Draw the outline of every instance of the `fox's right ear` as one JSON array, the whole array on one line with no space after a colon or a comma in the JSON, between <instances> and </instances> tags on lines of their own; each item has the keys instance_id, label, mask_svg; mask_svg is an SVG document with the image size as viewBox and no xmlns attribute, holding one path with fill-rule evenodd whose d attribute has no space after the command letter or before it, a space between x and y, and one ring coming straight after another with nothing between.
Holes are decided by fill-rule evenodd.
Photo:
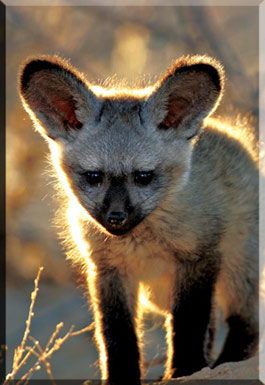
<instances>
[{"instance_id":1,"label":"fox's right ear","mask_svg":"<svg viewBox=\"0 0 265 385\"><path fill-rule=\"evenodd\" d=\"M53 57L42 57L28 60L21 69L19 79L19 91L25 108L33 120L41 134L52 139L71 137L75 136L76 131L81 129L83 125L93 119L97 116L97 112L100 108L100 104L96 97L87 86L85 81L77 71L67 63L54 55Z\"/></svg>"},{"instance_id":2,"label":"fox's right ear","mask_svg":"<svg viewBox=\"0 0 265 385\"><path fill-rule=\"evenodd\" d=\"M222 97L224 86L224 70L220 63L214 59L206 56L194 56L190 57L183 57L176 61L154 87L154 91L147 101L145 108L145 113L148 119L152 121L161 131L170 130L180 138L184 138L189 139L198 134L202 126L203 119L210 115L217 107Z\"/></svg>"}]
</instances>

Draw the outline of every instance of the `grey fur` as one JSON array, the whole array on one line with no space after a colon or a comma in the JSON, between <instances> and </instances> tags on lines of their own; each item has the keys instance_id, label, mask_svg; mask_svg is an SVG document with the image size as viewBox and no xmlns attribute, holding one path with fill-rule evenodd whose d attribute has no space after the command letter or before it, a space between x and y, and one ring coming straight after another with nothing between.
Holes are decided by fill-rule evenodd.
<instances>
[{"instance_id":1,"label":"grey fur","mask_svg":"<svg viewBox=\"0 0 265 385\"><path fill-rule=\"evenodd\" d=\"M209 57L194 57L182 58L173 65L160 81L150 88L140 92L132 90L110 91L91 86L70 66L56 57L43 57L36 59L30 59L21 70L20 81L20 92L25 107L32 117L42 135L47 139L53 152L56 145L61 151L56 159L62 172L60 178L66 186L65 196L70 205L75 200L86 210L74 212L77 229L87 248L81 250L81 257L74 255L73 261L79 261L88 276L87 261L91 261L100 273L97 277L110 277L114 270L126 291L126 310L132 319L137 318L137 303L138 287L141 282L149 291L149 299L165 314L169 314L184 303L183 291L187 293L194 287L212 290L213 296L222 303L226 320L234 316L248 327L242 328L242 336L248 336L248 345L243 347L239 353L235 347L234 358L244 359L256 352L258 331L257 308L258 266L258 171L255 144L251 139L251 132L242 129L241 137L236 134L240 128L230 128L213 119L203 120L212 113L220 101L224 85L224 73L220 64ZM94 281L90 285L98 333L101 333L106 346L105 325L101 326L104 308L98 309L97 304L104 303L103 293L107 293L109 278ZM128 219L120 236L114 236L107 224L107 217L110 212L126 212ZM173 369L170 357L167 366L166 378L187 373L201 367L187 368L185 362ZM139 171L154 172L153 182L145 186L137 185L134 173ZM87 171L101 171L105 177L97 187L87 184L86 175ZM109 378L110 384L122 384L116 373ZM212 310L209 335L213 328L214 310ZM228 347L223 353L224 361L227 356ZM107 361L108 373L113 369L108 364L110 357ZM62 92L64 105L59 101ZM207 314L201 323L208 321ZM204 365L202 356L200 366ZM105 285L105 289L96 289Z\"/></svg>"}]
</instances>

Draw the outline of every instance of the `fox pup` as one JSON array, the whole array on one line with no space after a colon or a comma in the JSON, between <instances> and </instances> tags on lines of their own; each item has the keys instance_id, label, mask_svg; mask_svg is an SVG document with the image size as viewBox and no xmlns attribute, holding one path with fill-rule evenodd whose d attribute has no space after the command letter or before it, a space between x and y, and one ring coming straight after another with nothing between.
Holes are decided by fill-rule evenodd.
<instances>
[{"instance_id":1,"label":"fox pup","mask_svg":"<svg viewBox=\"0 0 265 385\"><path fill-rule=\"evenodd\" d=\"M219 104L224 88L224 71L220 63L206 56L181 57L154 85L141 89L113 89L89 84L82 75L68 63L58 57L41 56L27 61L21 69L19 80L20 94L25 108L33 120L37 129L49 144L52 160L67 202L64 211L72 244L76 245L78 252L70 253L74 263L79 263L86 278L95 320L95 337L99 350L102 379L107 379L110 385L128 385L139 385L141 376L141 321L144 305L164 315L167 334L168 353L164 378L168 379L190 374L210 364L216 366L224 362L243 360L255 353L258 341L258 317L257 304L258 282L258 170L255 143L248 130L238 127L231 127L209 116ZM215 303L221 304L228 327L228 333L221 353L214 364L210 360L210 351L214 334Z\"/></svg>"}]
</instances>

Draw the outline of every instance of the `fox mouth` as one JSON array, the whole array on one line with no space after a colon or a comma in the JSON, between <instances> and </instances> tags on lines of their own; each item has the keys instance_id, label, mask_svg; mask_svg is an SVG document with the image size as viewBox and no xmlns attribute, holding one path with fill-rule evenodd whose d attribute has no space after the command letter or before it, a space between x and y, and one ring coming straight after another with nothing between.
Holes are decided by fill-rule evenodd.
<instances>
[{"instance_id":1,"label":"fox mouth","mask_svg":"<svg viewBox=\"0 0 265 385\"><path fill-rule=\"evenodd\" d=\"M135 222L132 224L122 225L114 225L108 226L104 225L104 228L112 235L117 236L121 236L126 234L134 229L141 221L140 219L139 221Z\"/></svg>"},{"instance_id":2,"label":"fox mouth","mask_svg":"<svg viewBox=\"0 0 265 385\"><path fill-rule=\"evenodd\" d=\"M107 217L101 218L97 218L97 221L105 228L107 232L114 236L121 236L125 235L134 229L144 218L144 216L139 216L132 218L133 219L128 218L125 223L121 224L113 223L108 222L106 218Z\"/></svg>"},{"instance_id":3,"label":"fox mouth","mask_svg":"<svg viewBox=\"0 0 265 385\"><path fill-rule=\"evenodd\" d=\"M132 229L127 229L120 227L117 226L115 229L115 227L111 228L106 228L107 231L112 235L117 236L121 236L126 234Z\"/></svg>"}]
</instances>

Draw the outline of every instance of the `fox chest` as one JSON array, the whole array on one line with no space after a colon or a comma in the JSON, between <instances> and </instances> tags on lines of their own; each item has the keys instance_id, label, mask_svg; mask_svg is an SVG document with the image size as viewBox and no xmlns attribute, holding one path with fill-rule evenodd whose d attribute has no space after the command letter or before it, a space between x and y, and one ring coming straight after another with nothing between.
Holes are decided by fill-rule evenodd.
<instances>
[{"instance_id":1,"label":"fox chest","mask_svg":"<svg viewBox=\"0 0 265 385\"><path fill-rule=\"evenodd\" d=\"M178 267L179 263L175 257L172 249L156 242L147 243L145 242L140 244L134 243L128 243L122 247L120 246L111 250L108 256L109 263L117 267L122 275L126 276L128 280L141 287L141 295L144 295L145 302L153 305L162 310L167 311L171 310L173 293L179 269Z\"/></svg>"}]
</instances>

